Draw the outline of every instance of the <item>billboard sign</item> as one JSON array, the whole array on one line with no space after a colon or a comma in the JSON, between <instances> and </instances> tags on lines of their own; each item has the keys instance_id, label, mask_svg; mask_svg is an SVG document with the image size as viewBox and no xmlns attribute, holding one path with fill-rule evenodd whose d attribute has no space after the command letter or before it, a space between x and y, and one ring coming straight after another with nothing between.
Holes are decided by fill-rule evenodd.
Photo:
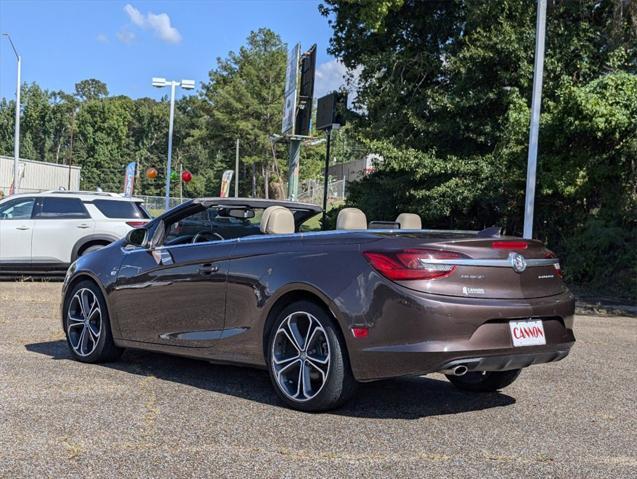
<instances>
[{"instance_id":1,"label":"billboard sign","mask_svg":"<svg viewBox=\"0 0 637 479\"><path fill-rule=\"evenodd\" d=\"M300 68L300 72L298 103L297 113L295 121L295 135L308 136L311 130L312 102L313 98L316 61L316 43L308 51L301 55Z\"/></svg>"},{"instance_id":2,"label":"billboard sign","mask_svg":"<svg viewBox=\"0 0 637 479\"><path fill-rule=\"evenodd\" d=\"M294 126L296 114L298 87L298 73L300 53L300 44L297 43L288 53L284 97L284 106L282 126L282 134L294 135Z\"/></svg>"},{"instance_id":3,"label":"billboard sign","mask_svg":"<svg viewBox=\"0 0 637 479\"><path fill-rule=\"evenodd\" d=\"M125 173L124 188L124 196L129 198L133 196L134 185L136 168L136 162L130 162L126 167Z\"/></svg>"}]
</instances>

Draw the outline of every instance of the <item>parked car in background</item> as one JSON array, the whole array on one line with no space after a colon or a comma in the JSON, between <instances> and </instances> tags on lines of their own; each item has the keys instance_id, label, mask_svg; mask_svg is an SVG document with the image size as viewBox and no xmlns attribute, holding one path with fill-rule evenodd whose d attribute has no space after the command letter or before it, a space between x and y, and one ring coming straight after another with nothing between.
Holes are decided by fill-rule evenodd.
<instances>
[{"instance_id":1,"label":"parked car in background","mask_svg":"<svg viewBox=\"0 0 637 479\"><path fill-rule=\"evenodd\" d=\"M91 192L48 191L43 193L14 195L0 201L0 274L47 274L64 273L70 264L81 256L97 250L126 235L131 229L143 226L151 219L141 200L122 197L117 193Z\"/></svg>"},{"instance_id":2,"label":"parked car in background","mask_svg":"<svg viewBox=\"0 0 637 479\"><path fill-rule=\"evenodd\" d=\"M357 382L441 372L458 388L474 392L495 391L511 384L524 368L565 358L575 340L573 333L574 298L562 281L559 261L540 241L501 236L498 227L479 232L423 230L419 216L405 212L390 222L368 223L363 211L347 207L338 214L336 231L302 232L301 225L322 212L318 206L296 202L235 198L204 198L189 201L169 211L115 243L91 255L78 259L68 270L63 289L62 324L72 356L83 363L116 360L125 347L145 349L209 360L268 368L276 392L288 406L307 411L321 411L342 405L353 393Z\"/></svg>"}]
</instances>

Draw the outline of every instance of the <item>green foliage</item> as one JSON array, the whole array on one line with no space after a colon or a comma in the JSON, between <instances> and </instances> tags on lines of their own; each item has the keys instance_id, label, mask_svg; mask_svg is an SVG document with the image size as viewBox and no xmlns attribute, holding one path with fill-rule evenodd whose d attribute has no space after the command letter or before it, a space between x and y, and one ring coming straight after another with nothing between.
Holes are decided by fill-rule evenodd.
<instances>
[{"instance_id":1,"label":"green foliage","mask_svg":"<svg viewBox=\"0 0 637 479\"><path fill-rule=\"evenodd\" d=\"M358 100L363 112L354 125L357 133L366 138L366 147L386 157L378 171L350 187L349 203L363 208L371 219L393 219L401 211L419 212L428 227L477 229L496 224L517 235L522 229L535 33L535 9L526 0L424 2L413 0L380 3L327 0L323 12L332 17L333 35L330 49L350 68L359 67ZM565 260L568 279L587 286L636 297L637 203L637 5L633 2L588 0L577 2L550 2L547 17L547 35L534 234L549 243Z\"/></svg>"},{"instance_id":2,"label":"green foliage","mask_svg":"<svg viewBox=\"0 0 637 479\"><path fill-rule=\"evenodd\" d=\"M96 79L87 79L75 84L75 96L83 101L94 100L104 97L107 97L109 93L107 86L105 83Z\"/></svg>"},{"instance_id":3,"label":"green foliage","mask_svg":"<svg viewBox=\"0 0 637 479\"><path fill-rule=\"evenodd\" d=\"M131 150L131 142L128 134L132 119L131 111L133 107L132 100L125 97L114 97L104 101L90 100L83 105L77 116L76 143L74 147L74 155L76 160L82 167L82 183L84 188L93 189L100 187L107 191L120 190L122 181L121 172L123 172Z\"/></svg>"},{"instance_id":4,"label":"green foliage","mask_svg":"<svg viewBox=\"0 0 637 479\"><path fill-rule=\"evenodd\" d=\"M205 110L208 115L206 126L207 131L218 144L223 145L227 151L233 151L236 139L240 138L240 147L242 160L251 167L253 177L258 186L256 196L263 196L263 178L267 170L270 177L276 181L281 181L281 175L277 174L284 164L274 164L270 135L279 131L283 106L282 92L285 77L286 47L278 35L266 28L250 33L246 45L240 48L238 52L230 52L226 59L217 58L217 67L209 72L209 82L203 84L203 97L206 101ZM241 190L244 195L250 194L251 184L243 184ZM229 156L227 165L232 168L234 164L234 156Z\"/></svg>"}]
</instances>

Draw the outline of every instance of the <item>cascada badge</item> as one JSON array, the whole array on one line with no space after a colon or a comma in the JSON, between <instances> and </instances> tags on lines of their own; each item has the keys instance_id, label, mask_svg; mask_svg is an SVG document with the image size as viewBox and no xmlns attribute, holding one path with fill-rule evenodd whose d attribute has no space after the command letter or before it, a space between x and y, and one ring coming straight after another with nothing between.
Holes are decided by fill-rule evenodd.
<instances>
[{"instance_id":1,"label":"cascada badge","mask_svg":"<svg viewBox=\"0 0 637 479\"><path fill-rule=\"evenodd\" d=\"M522 273L526 269L527 265L525 258L521 254L513 252L509 254L509 260L514 271L518 273Z\"/></svg>"}]
</instances>

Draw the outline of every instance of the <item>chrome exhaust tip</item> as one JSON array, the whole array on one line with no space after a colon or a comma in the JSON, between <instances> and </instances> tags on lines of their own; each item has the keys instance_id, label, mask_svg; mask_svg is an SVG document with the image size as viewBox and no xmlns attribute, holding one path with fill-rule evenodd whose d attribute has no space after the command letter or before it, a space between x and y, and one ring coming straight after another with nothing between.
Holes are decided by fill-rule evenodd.
<instances>
[{"instance_id":1,"label":"chrome exhaust tip","mask_svg":"<svg viewBox=\"0 0 637 479\"><path fill-rule=\"evenodd\" d=\"M458 376L462 376L468 372L468 367L465 365L460 365L453 368L454 375Z\"/></svg>"},{"instance_id":2,"label":"chrome exhaust tip","mask_svg":"<svg viewBox=\"0 0 637 479\"><path fill-rule=\"evenodd\" d=\"M466 365L458 365L448 369L443 370L440 372L447 375L462 376L467 373L469 369Z\"/></svg>"}]
</instances>

